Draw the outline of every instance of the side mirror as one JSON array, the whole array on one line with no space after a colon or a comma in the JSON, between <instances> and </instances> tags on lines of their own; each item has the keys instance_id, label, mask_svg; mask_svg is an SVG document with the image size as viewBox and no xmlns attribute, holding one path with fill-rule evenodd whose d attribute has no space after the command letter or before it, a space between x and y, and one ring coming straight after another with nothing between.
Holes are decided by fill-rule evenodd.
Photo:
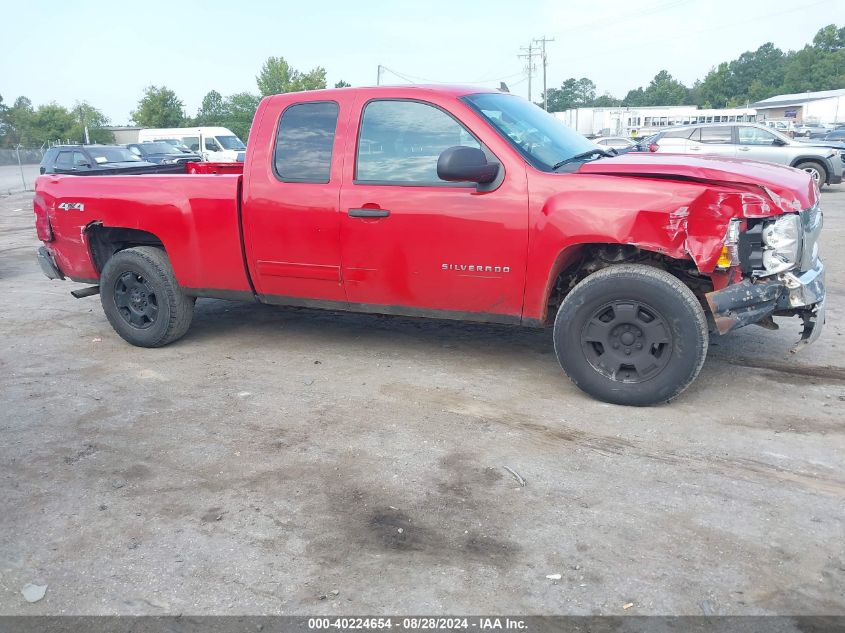
<instances>
[{"instance_id":1,"label":"side mirror","mask_svg":"<svg viewBox=\"0 0 845 633\"><path fill-rule=\"evenodd\" d=\"M440 154L437 164L437 175L441 180L456 182L473 182L481 184L492 183L499 174L499 165L488 163L486 156L483 151L477 148L462 146L455 146L446 149Z\"/></svg>"},{"instance_id":2,"label":"side mirror","mask_svg":"<svg viewBox=\"0 0 845 633\"><path fill-rule=\"evenodd\" d=\"M775 138L772 143L772 145L777 146L783 146L787 144L784 140L779 138Z\"/></svg>"}]
</instances>

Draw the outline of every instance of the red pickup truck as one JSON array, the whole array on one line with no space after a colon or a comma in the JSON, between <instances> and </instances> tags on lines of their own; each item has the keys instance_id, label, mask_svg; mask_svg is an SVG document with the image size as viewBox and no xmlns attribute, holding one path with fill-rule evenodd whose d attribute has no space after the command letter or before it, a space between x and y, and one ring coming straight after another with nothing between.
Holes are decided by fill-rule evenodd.
<instances>
[{"instance_id":1,"label":"red pickup truck","mask_svg":"<svg viewBox=\"0 0 845 633\"><path fill-rule=\"evenodd\" d=\"M775 328L774 316L801 316L804 343L816 339L823 323L824 271L816 246L822 222L817 187L806 173L786 167L749 161L662 154L613 155L561 124L552 116L518 96L475 88L407 86L314 91L268 96L259 105L250 134L243 173L85 177L46 175L38 178L34 203L41 266L48 277L98 284L75 295L100 294L104 311L117 333L135 346L158 347L182 337L190 325L195 297L211 297L274 304L534 326L554 325L554 345L560 364L575 384L596 398L613 403L645 405L671 400L689 385L701 369L708 347L708 325L722 333L753 322Z\"/></svg>"}]
</instances>

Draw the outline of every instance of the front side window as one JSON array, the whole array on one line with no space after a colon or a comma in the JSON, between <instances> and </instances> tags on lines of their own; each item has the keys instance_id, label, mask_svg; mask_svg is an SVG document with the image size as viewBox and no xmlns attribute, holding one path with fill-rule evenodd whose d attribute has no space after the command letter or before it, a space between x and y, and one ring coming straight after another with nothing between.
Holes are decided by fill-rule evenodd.
<instances>
[{"instance_id":1,"label":"front side window","mask_svg":"<svg viewBox=\"0 0 845 633\"><path fill-rule=\"evenodd\" d=\"M549 171L560 162L597 148L593 143L567 126L550 114L528 101L514 95L499 93L482 93L467 96L462 99L471 106L507 141L531 164L538 169Z\"/></svg>"},{"instance_id":2,"label":"front side window","mask_svg":"<svg viewBox=\"0 0 845 633\"><path fill-rule=\"evenodd\" d=\"M212 137L207 137L204 142L204 146L207 151L219 151L220 148L216 140Z\"/></svg>"},{"instance_id":3,"label":"front side window","mask_svg":"<svg viewBox=\"0 0 845 633\"><path fill-rule=\"evenodd\" d=\"M72 158L73 154L72 152L60 152L56 162L57 166L68 168L72 166L73 162Z\"/></svg>"},{"instance_id":4,"label":"front side window","mask_svg":"<svg viewBox=\"0 0 845 633\"><path fill-rule=\"evenodd\" d=\"M73 152L73 160L74 166L81 167L88 167L89 165L88 160L83 153L79 152Z\"/></svg>"},{"instance_id":5,"label":"front side window","mask_svg":"<svg viewBox=\"0 0 845 633\"><path fill-rule=\"evenodd\" d=\"M274 153L274 170L279 179L285 182L328 183L330 179L333 149L339 108L337 102L313 102L293 105L284 110L279 122Z\"/></svg>"},{"instance_id":6,"label":"front side window","mask_svg":"<svg viewBox=\"0 0 845 633\"><path fill-rule=\"evenodd\" d=\"M421 185L446 183L437 176L437 163L439 156L445 149L455 146L481 147L476 138L451 116L433 105L412 101L385 100L368 102L363 112L356 160L356 182L400 183Z\"/></svg>"},{"instance_id":7,"label":"front side window","mask_svg":"<svg viewBox=\"0 0 845 633\"><path fill-rule=\"evenodd\" d=\"M754 127L740 126L738 129L738 133L739 143L745 145L773 145L776 137L771 132Z\"/></svg>"}]
</instances>

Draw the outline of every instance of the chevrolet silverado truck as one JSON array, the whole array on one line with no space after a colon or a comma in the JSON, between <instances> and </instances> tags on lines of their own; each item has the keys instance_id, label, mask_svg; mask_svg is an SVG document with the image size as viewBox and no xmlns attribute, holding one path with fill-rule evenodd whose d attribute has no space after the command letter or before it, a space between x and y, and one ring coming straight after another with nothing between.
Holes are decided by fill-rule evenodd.
<instances>
[{"instance_id":1,"label":"chevrolet silverado truck","mask_svg":"<svg viewBox=\"0 0 845 633\"><path fill-rule=\"evenodd\" d=\"M250 133L243 173L85 177L46 175L38 178L34 200L40 264L47 277L95 284L72 293L77 297L99 294L104 312L116 332L133 346L158 347L179 339L189 329L196 297L207 297L306 307L544 327L553 324L554 349L561 366L577 386L599 400L628 405L648 405L673 400L695 379L706 358L710 329L723 333L754 323L776 329L773 317L800 316L803 344L817 338L824 320L824 269L817 252L822 223L818 187L807 173L788 167L744 160L643 153L616 155L595 145L522 97L478 88L405 86L314 91L270 96L260 101Z\"/></svg>"}]
</instances>

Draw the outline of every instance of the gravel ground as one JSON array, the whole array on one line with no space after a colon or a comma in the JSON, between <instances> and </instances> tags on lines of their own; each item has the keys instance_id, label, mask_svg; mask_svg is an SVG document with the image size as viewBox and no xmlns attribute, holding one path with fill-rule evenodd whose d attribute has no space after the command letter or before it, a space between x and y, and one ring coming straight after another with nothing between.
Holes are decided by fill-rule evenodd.
<instances>
[{"instance_id":1,"label":"gravel ground","mask_svg":"<svg viewBox=\"0 0 845 633\"><path fill-rule=\"evenodd\" d=\"M30 193L0 197L0 394L0 614L381 614L414 613L633 614L845 614L845 341L843 333L845 186L829 188L822 197L826 223L822 244L828 270L828 324L819 342L795 356L788 351L799 332L797 320L785 321L778 332L754 327L714 340L700 379L675 403L645 410L613 406L591 400L571 385L555 363L550 332L199 300L193 328L182 341L157 351L129 347L111 331L96 297L76 301L68 293L76 284L45 280L36 263ZM20 592L27 583L49 586L43 599L29 605ZM521 487L506 466L526 480Z\"/></svg>"}]
</instances>

